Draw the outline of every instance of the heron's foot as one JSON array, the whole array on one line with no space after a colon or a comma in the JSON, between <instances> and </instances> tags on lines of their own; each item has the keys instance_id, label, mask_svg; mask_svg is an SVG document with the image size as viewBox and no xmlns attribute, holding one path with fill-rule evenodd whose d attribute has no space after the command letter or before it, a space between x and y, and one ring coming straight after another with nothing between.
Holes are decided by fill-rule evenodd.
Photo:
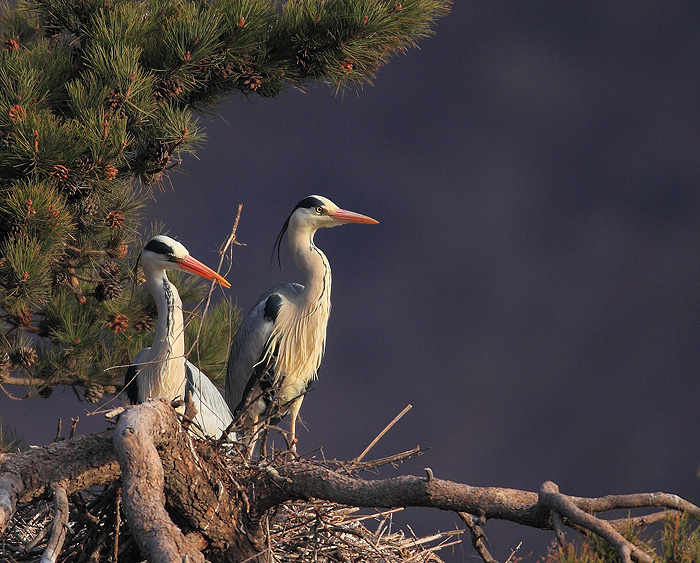
<instances>
[{"instance_id":1,"label":"heron's foot","mask_svg":"<svg viewBox=\"0 0 700 563\"><path fill-rule=\"evenodd\" d=\"M285 453L285 459L288 461L292 461L296 460L300 458L299 454L297 452L296 445L298 441L295 437L289 444L286 452Z\"/></svg>"}]
</instances>

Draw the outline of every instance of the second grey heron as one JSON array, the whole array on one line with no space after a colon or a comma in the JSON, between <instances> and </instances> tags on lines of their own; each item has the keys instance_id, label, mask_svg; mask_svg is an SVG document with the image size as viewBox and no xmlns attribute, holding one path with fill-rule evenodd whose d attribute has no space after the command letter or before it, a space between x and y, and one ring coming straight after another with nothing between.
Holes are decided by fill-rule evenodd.
<instances>
[{"instance_id":1,"label":"second grey heron","mask_svg":"<svg viewBox=\"0 0 700 563\"><path fill-rule=\"evenodd\" d=\"M325 197L315 195L306 197L297 204L278 236L275 246L278 252L284 233L288 234L289 246L294 262L303 274L305 284L285 283L276 285L264 293L240 325L234 340L228 362L225 390L226 400L235 418L240 417L244 431L252 445L252 457L260 457L262 448L260 416L269 416L274 424L288 413L290 417L289 443L291 452L296 452L296 421L306 390L316 377L324 351L327 325L331 307L331 270L327 256L314 244L314 235L319 228L336 226L348 223L377 224L376 219L342 209Z\"/></svg>"}]
</instances>

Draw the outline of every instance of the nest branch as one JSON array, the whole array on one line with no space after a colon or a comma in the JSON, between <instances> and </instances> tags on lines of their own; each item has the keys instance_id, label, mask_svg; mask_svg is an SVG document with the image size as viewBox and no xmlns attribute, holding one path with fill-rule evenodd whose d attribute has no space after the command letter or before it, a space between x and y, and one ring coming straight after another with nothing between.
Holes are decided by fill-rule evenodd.
<instances>
[{"instance_id":1,"label":"nest branch","mask_svg":"<svg viewBox=\"0 0 700 563\"><path fill-rule=\"evenodd\" d=\"M545 482L539 493L499 487L476 487L437 478L429 468L423 477L409 475L386 479L364 480L355 473L421 453L419 448L376 461L325 462L316 460L270 461L253 467L238 455L218 448L213 440L195 440L181 426L170 403L159 399L123 409L117 427L94 435L64 440L25 452L0 455L0 529L4 546L17 561L29 561L66 521L63 500L52 516L47 498L69 497L71 532L59 558L68 563L81 563L88 560L132 560L138 551L153 562L172 558L203 561L203 553L211 561L277 560L300 561L311 557L322 563L344 560L390 563L415 560L439 561L434 551L455 541L452 531L427 538L412 538L391 530L391 517L396 507L430 507L458 513L471 532L477 551L484 561L491 562L482 528L488 519L502 519L541 529L585 529L611 542L624 562L650 563L651 557L618 533L626 525L643 525L682 511L699 520L700 508L673 494L657 493L584 498L562 494L553 482ZM602 511L640 507L669 509L642 517L607 521L597 516ZM24 548L44 527L52 531L35 544L31 555ZM91 500L82 500L95 485L111 486ZM122 481L121 504L126 519L119 516L117 486ZM371 532L367 526L377 521L377 531ZM363 515L361 508L380 511Z\"/></svg>"}]
</instances>

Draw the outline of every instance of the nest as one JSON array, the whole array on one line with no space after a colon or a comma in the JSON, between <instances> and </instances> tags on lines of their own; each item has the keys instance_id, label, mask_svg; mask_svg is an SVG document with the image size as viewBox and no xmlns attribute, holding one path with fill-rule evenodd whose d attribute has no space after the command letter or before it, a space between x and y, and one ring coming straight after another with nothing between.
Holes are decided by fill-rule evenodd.
<instances>
[{"instance_id":1,"label":"nest","mask_svg":"<svg viewBox=\"0 0 700 563\"><path fill-rule=\"evenodd\" d=\"M283 562L310 561L322 563L351 562L357 561L390 563L395 562L411 562L442 563L436 551L461 542L458 538L461 530L436 534L420 538L402 531L392 531L392 515L401 509L362 515L358 509L327 502L295 502L282 505L273 519L270 533L272 560Z\"/></svg>"},{"instance_id":2,"label":"nest","mask_svg":"<svg viewBox=\"0 0 700 563\"><path fill-rule=\"evenodd\" d=\"M440 563L439 550L459 543L460 529L419 538L409 529L408 533L394 529L393 517L400 509L371 512L324 501L303 502L296 501L282 504L270 515L267 553L263 553L261 559L273 562L311 561L321 563L339 563L356 561L389 563L398 562ZM70 514L66 540L58 561L69 563L133 562L141 559L138 547L128 528L120 509L120 487L107 486L73 495L68 498ZM10 562L39 562L46 550L54 520L54 505L52 501L42 498L18 507L10 526L0 540L0 560Z\"/></svg>"}]
</instances>

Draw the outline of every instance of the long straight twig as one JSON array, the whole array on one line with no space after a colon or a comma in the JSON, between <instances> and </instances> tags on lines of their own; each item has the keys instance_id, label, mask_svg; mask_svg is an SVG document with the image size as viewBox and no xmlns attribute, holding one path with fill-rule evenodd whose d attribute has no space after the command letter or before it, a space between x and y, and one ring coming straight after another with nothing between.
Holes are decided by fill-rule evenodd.
<instances>
[{"instance_id":1,"label":"long straight twig","mask_svg":"<svg viewBox=\"0 0 700 563\"><path fill-rule=\"evenodd\" d=\"M237 241L236 238L236 234L242 210L242 204L239 203L236 216L230 235L227 238L224 244L219 251L220 257L218 266L215 272L220 273L222 268L226 253L233 244L238 245L245 246L244 244ZM213 281L212 280L201 316L202 321L206 315L210 306L212 295L217 282ZM204 322L200 322L195 340L192 346L186 355L189 356L198 345Z\"/></svg>"},{"instance_id":2,"label":"long straight twig","mask_svg":"<svg viewBox=\"0 0 700 563\"><path fill-rule=\"evenodd\" d=\"M358 457L353 460L355 462L360 462L365 456L388 431L411 409L413 405L409 404L377 435L377 436L365 449Z\"/></svg>"}]
</instances>

